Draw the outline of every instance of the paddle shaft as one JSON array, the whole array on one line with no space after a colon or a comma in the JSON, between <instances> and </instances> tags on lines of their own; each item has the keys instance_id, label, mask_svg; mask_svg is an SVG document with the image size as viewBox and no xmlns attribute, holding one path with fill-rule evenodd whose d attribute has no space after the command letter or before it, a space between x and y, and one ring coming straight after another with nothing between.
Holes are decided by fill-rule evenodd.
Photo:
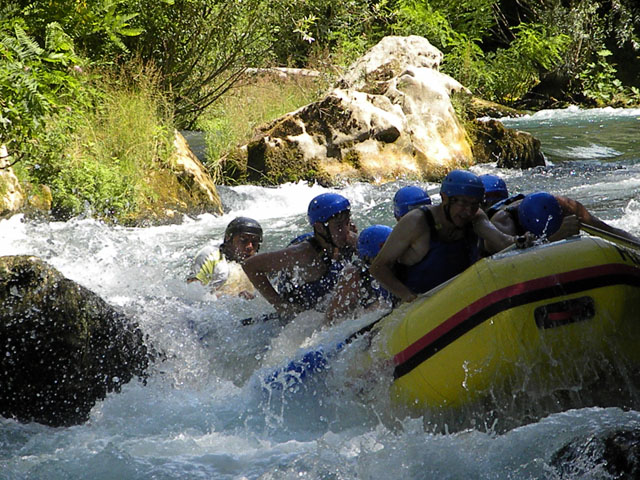
<instances>
[{"instance_id":1,"label":"paddle shaft","mask_svg":"<svg viewBox=\"0 0 640 480\"><path fill-rule=\"evenodd\" d=\"M630 239L614 233L604 230L600 228L585 224L580 222L581 229L588 233L596 236L600 236L606 238L616 241L622 242L628 245L632 246L636 248L640 248L640 243Z\"/></svg>"}]
</instances>

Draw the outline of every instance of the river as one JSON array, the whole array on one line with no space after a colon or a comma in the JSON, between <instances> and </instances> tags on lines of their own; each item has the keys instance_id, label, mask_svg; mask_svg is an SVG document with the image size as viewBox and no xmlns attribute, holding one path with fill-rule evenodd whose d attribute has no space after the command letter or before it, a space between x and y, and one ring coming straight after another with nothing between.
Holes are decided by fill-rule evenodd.
<instances>
[{"instance_id":1,"label":"river","mask_svg":"<svg viewBox=\"0 0 640 480\"><path fill-rule=\"evenodd\" d=\"M69 428L55 428L0 419L0 479L265 479L519 479L558 478L550 464L553 453L572 438L624 426L640 426L640 411L592 407L550 413L505 429L490 420L475 428L449 432L444 424L435 431L424 428L431 418L389 418L385 397L385 382L363 388L350 380L348 358L337 358L328 375L292 392L263 390L261 380L271 368L292 358L308 337L344 335L351 325L339 332L313 332L319 318L313 315L284 329L268 324L240 327L239 320L271 310L263 299L214 298L201 286L185 283L191 259L204 243L221 237L226 225L235 216L244 215L259 219L265 231L264 251L280 248L295 236L308 230L305 213L308 202L326 188L290 183L277 188L246 186L218 188L226 213L222 216L203 215L175 225L144 228L111 227L87 217L61 223L26 222L19 216L0 221L0 255L31 254L41 257L68 276L135 318L152 342L167 353L167 360L154 366L147 386L135 381L96 404L87 423ZM502 119L507 126L529 131L541 140L548 166L527 171L499 170L491 164L472 167L476 173L500 173L512 192L546 190L576 198L603 220L640 236L640 110L568 110L543 111L520 119ZM405 181L382 185L354 184L339 191L352 202L353 217L359 230L373 223L393 224L392 195ZM424 184L435 201L439 201L437 184ZM597 470L588 478L609 478ZM354 322L368 323L366 316Z\"/></svg>"}]
</instances>

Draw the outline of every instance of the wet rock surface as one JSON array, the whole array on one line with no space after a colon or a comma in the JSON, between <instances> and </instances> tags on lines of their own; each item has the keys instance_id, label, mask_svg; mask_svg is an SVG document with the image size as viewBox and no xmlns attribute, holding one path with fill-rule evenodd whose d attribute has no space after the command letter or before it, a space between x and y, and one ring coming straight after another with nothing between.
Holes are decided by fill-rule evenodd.
<instances>
[{"instance_id":1,"label":"wet rock surface","mask_svg":"<svg viewBox=\"0 0 640 480\"><path fill-rule=\"evenodd\" d=\"M91 409L96 402L136 377L144 380L150 360L150 355L142 333L138 326L91 291L66 278L53 268L35 256L6 256L0 258L0 415L26 422L33 421L53 426L73 425L87 421Z\"/></svg>"},{"instance_id":2,"label":"wet rock surface","mask_svg":"<svg viewBox=\"0 0 640 480\"><path fill-rule=\"evenodd\" d=\"M562 479L593 478L627 479L631 480L640 478L640 428L636 427L623 430L617 430L582 438L577 438L557 451L552 457L551 464Z\"/></svg>"}]
</instances>

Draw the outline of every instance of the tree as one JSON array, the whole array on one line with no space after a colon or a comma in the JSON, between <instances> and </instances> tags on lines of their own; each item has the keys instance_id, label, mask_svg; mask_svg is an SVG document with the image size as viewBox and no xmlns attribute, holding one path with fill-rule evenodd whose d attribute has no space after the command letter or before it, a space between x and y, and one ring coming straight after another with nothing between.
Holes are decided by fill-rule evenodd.
<instances>
[{"instance_id":1,"label":"tree","mask_svg":"<svg viewBox=\"0 0 640 480\"><path fill-rule=\"evenodd\" d=\"M260 0L136 0L129 2L130 7L141 13L135 20L135 24L143 33L126 41L127 46L145 61L153 62L161 73L164 89L170 93L174 101L177 124L183 128L192 126L199 113L213 103L237 81L248 66L259 66L268 54L272 38L266 22L268 18L268 2Z\"/></svg>"}]
</instances>

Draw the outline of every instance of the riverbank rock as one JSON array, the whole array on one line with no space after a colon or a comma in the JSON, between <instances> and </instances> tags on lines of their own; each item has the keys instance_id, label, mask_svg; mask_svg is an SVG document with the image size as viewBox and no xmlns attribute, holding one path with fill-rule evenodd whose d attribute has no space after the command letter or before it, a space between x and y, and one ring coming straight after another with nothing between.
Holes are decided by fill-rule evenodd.
<instances>
[{"instance_id":1,"label":"riverbank rock","mask_svg":"<svg viewBox=\"0 0 640 480\"><path fill-rule=\"evenodd\" d=\"M640 428L621 429L583 438L577 438L563 447L554 454L551 460L551 464L556 470L560 479L595 478L636 479L640 478Z\"/></svg>"},{"instance_id":2,"label":"riverbank rock","mask_svg":"<svg viewBox=\"0 0 640 480\"><path fill-rule=\"evenodd\" d=\"M73 425L86 421L94 404L110 392L117 391L134 377L145 380L150 358L142 333L136 325L89 290L64 277L56 270L38 258L27 256L0 256L0 415L26 422L33 421L53 426Z\"/></svg>"},{"instance_id":3,"label":"riverbank rock","mask_svg":"<svg viewBox=\"0 0 640 480\"><path fill-rule=\"evenodd\" d=\"M525 169L546 164L541 148L540 141L527 132L519 131L507 128L499 121L491 119L487 121L475 121L473 132L475 139L473 143L473 155L477 163L496 162L497 166L503 168L516 168Z\"/></svg>"},{"instance_id":4,"label":"riverbank rock","mask_svg":"<svg viewBox=\"0 0 640 480\"><path fill-rule=\"evenodd\" d=\"M329 184L351 179L379 182L394 180L400 176L424 179L439 179L450 169L469 166L473 161L469 138L456 116L451 101L452 94L470 95L468 90L452 78L437 71L444 55L424 38L419 36L399 37L386 37L352 65L336 85L323 99L284 116L261 129L253 140L223 160L224 175L236 181L264 184L278 184L289 181L314 180Z\"/></svg>"},{"instance_id":5,"label":"riverbank rock","mask_svg":"<svg viewBox=\"0 0 640 480\"><path fill-rule=\"evenodd\" d=\"M222 204L212 177L191 150L183 135L175 130L174 151L166 164L157 164L143 175L150 193L140 200L140 208L127 216L118 219L123 225L138 226L177 223L182 221L184 215L198 215L204 213L223 214ZM7 217L17 213L24 213L27 218L41 218L50 219L53 201L52 190L46 185L21 184L11 168L7 166L7 158L6 149L0 150L0 218Z\"/></svg>"},{"instance_id":6,"label":"riverbank rock","mask_svg":"<svg viewBox=\"0 0 640 480\"><path fill-rule=\"evenodd\" d=\"M24 203L24 195L18 179L10 166L9 156L5 145L0 145L0 218L6 217L11 215L20 209Z\"/></svg>"},{"instance_id":7,"label":"riverbank rock","mask_svg":"<svg viewBox=\"0 0 640 480\"><path fill-rule=\"evenodd\" d=\"M146 181L154 195L149 196L138 212L121 222L127 225L140 226L180 223L185 215L198 215L204 213L210 213L218 215L223 213L222 204L212 177L204 166L192 151L183 135L176 130L174 134L174 152L169 160L169 164L155 169L147 173Z\"/></svg>"}]
</instances>

